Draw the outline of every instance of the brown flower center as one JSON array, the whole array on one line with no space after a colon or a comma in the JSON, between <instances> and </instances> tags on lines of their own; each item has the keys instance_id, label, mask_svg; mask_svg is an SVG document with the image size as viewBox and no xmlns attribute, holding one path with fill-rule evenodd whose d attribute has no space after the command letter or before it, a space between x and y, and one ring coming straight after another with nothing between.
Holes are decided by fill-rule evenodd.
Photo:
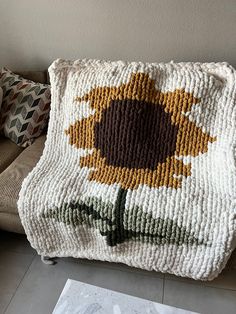
<instances>
[{"instance_id":1,"label":"brown flower center","mask_svg":"<svg viewBox=\"0 0 236 314\"><path fill-rule=\"evenodd\" d=\"M108 108L103 110L101 120L95 124L95 147L100 150L101 156L106 158L106 164L111 166L131 168L142 169L147 169L155 170L158 164L166 161L167 157L173 156L176 146L178 127L171 123L171 115L163 110L162 106L143 101L133 100L113 100Z\"/></svg>"}]
</instances>

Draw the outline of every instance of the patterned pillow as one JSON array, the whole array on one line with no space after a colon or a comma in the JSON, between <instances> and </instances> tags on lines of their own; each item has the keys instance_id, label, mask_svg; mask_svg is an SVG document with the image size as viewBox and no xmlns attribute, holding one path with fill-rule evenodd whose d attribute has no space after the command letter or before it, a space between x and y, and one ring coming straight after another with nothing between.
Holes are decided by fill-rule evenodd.
<instances>
[{"instance_id":1,"label":"patterned pillow","mask_svg":"<svg viewBox=\"0 0 236 314\"><path fill-rule=\"evenodd\" d=\"M30 145L36 137L40 135L46 127L49 115L51 94L49 85L38 83L25 79L5 68L4 67L0 73L0 85L3 90L3 99L1 108L0 131L2 133L18 145L24 147Z\"/></svg>"},{"instance_id":2,"label":"patterned pillow","mask_svg":"<svg viewBox=\"0 0 236 314\"><path fill-rule=\"evenodd\" d=\"M0 88L0 110L1 108L2 100L3 92L1 86Z\"/></svg>"}]
</instances>

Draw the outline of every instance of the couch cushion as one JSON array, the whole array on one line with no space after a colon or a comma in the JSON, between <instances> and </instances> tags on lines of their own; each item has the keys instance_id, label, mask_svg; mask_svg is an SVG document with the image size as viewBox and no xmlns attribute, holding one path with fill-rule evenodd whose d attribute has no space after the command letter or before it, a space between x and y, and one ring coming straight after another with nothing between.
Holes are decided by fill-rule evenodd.
<instances>
[{"instance_id":1,"label":"couch cushion","mask_svg":"<svg viewBox=\"0 0 236 314\"><path fill-rule=\"evenodd\" d=\"M3 137L0 137L0 173L6 169L12 162L23 150L23 148L17 145L8 139Z\"/></svg>"},{"instance_id":2,"label":"couch cushion","mask_svg":"<svg viewBox=\"0 0 236 314\"><path fill-rule=\"evenodd\" d=\"M23 180L36 164L40 157L42 153L44 145L45 139L45 135L42 135L30 146L23 151L11 164L11 165L0 174L0 217L4 217L9 220L11 218L5 216L10 214L18 216L17 205L18 196L21 186ZM4 225L0 224L0 228L5 229ZM13 216L13 221L15 224L15 217Z\"/></svg>"},{"instance_id":3,"label":"couch cushion","mask_svg":"<svg viewBox=\"0 0 236 314\"><path fill-rule=\"evenodd\" d=\"M18 233L23 234L25 233L18 214L4 213L0 212L0 229L6 230L6 231Z\"/></svg>"}]
</instances>

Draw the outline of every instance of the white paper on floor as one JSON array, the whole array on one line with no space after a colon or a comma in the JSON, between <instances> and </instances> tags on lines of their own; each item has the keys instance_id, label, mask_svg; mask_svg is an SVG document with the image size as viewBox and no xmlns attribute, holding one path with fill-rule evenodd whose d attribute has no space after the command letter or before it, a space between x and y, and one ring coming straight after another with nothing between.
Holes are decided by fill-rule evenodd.
<instances>
[{"instance_id":1,"label":"white paper on floor","mask_svg":"<svg viewBox=\"0 0 236 314\"><path fill-rule=\"evenodd\" d=\"M95 286L74 280L68 279L52 314L190 314L197 313L161 304L147 300L131 296Z\"/></svg>"}]
</instances>

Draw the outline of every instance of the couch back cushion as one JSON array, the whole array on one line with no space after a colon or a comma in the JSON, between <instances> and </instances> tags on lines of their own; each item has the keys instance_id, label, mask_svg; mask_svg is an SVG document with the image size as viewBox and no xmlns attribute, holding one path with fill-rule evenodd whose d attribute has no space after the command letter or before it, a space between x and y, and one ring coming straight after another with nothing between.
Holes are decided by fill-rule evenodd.
<instances>
[{"instance_id":1,"label":"couch back cushion","mask_svg":"<svg viewBox=\"0 0 236 314\"><path fill-rule=\"evenodd\" d=\"M48 72L46 70L44 71L22 71L18 72L17 70L16 74L28 80L30 80L34 82L45 84L48 84L49 82Z\"/></svg>"}]
</instances>

